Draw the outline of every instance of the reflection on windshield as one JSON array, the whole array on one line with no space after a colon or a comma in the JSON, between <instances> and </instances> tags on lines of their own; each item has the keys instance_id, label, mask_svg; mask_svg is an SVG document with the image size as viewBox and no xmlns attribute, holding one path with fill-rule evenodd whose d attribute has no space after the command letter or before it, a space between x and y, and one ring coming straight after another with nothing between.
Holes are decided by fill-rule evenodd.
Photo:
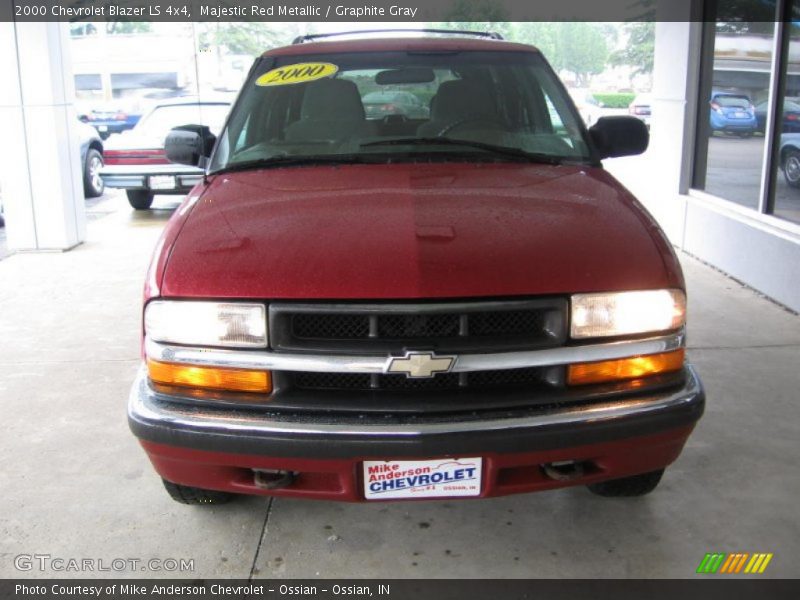
<instances>
[{"instance_id":1,"label":"reflection on windshield","mask_svg":"<svg viewBox=\"0 0 800 600\"><path fill-rule=\"evenodd\" d=\"M454 154L473 160L490 156L495 160L527 158L590 161L584 129L561 85L537 52L470 52L416 55L400 52L305 55L300 63L297 57L263 58L245 87L219 142L211 167L211 172L241 164L262 164L273 157L281 162L324 157L383 157L387 160L452 158ZM419 142L447 138L443 143Z\"/></svg>"}]
</instances>

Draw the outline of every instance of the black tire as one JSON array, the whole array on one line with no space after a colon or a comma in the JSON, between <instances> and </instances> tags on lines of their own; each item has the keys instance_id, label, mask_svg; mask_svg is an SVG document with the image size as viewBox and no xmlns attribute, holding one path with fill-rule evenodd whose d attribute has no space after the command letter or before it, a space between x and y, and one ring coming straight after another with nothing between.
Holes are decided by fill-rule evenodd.
<instances>
[{"instance_id":1,"label":"black tire","mask_svg":"<svg viewBox=\"0 0 800 600\"><path fill-rule=\"evenodd\" d=\"M153 202L154 195L151 193L144 190L129 190L126 192L130 205L137 210L146 210L150 208Z\"/></svg>"},{"instance_id":2,"label":"black tire","mask_svg":"<svg viewBox=\"0 0 800 600\"><path fill-rule=\"evenodd\" d=\"M634 476L592 484L587 486L591 492L597 495L605 497L634 497L646 495L654 490L659 483L664 473L664 469L658 470Z\"/></svg>"},{"instance_id":3,"label":"black tire","mask_svg":"<svg viewBox=\"0 0 800 600\"><path fill-rule=\"evenodd\" d=\"M103 167L104 163L102 155L97 149L89 148L86 154L84 166L83 180L85 197L92 198L98 197L102 195L104 191L104 183L99 174L99 170Z\"/></svg>"},{"instance_id":4,"label":"black tire","mask_svg":"<svg viewBox=\"0 0 800 600\"><path fill-rule=\"evenodd\" d=\"M165 488L172 499L179 503L189 505L213 505L224 504L231 500L234 495L226 492L215 491L176 484L162 479Z\"/></svg>"},{"instance_id":5,"label":"black tire","mask_svg":"<svg viewBox=\"0 0 800 600\"><path fill-rule=\"evenodd\" d=\"M794 149L786 150L782 163L782 167L785 179L788 185L794 188L800 188L800 150Z\"/></svg>"}]
</instances>

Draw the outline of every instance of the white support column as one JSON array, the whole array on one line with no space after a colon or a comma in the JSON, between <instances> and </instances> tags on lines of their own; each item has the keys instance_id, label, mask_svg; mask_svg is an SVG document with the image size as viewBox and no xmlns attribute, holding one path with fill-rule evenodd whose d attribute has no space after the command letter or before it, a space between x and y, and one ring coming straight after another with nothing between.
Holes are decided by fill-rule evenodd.
<instances>
[{"instance_id":1,"label":"white support column","mask_svg":"<svg viewBox=\"0 0 800 600\"><path fill-rule=\"evenodd\" d=\"M651 168L652 196L643 200L665 230L673 243L681 244L684 226L684 203L678 197L688 189L693 156L698 77L702 23L691 22L693 0L658 0L656 17L653 88L653 114L649 155Z\"/></svg>"},{"instance_id":2,"label":"white support column","mask_svg":"<svg viewBox=\"0 0 800 600\"><path fill-rule=\"evenodd\" d=\"M0 73L3 83L0 87L0 120L3 138L0 148L0 190L3 200L9 249L31 251L68 250L85 240L85 210L80 159L79 140L75 127L74 90L67 25L62 23L25 23L3 22L0 26Z\"/></svg>"}]
</instances>

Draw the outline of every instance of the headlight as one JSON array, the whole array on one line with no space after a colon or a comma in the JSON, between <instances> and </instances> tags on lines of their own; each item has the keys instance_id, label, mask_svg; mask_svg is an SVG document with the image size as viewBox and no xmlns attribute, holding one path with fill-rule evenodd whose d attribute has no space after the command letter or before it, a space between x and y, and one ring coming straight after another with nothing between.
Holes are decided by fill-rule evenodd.
<instances>
[{"instance_id":1,"label":"headlight","mask_svg":"<svg viewBox=\"0 0 800 600\"><path fill-rule=\"evenodd\" d=\"M200 301L165 301L157 300L149 303L145 310L145 332L148 338L157 342L204 346L263 348L267 346L267 332L266 309L264 305L239 303L223 303Z\"/></svg>"},{"instance_id":2,"label":"headlight","mask_svg":"<svg viewBox=\"0 0 800 600\"><path fill-rule=\"evenodd\" d=\"M612 293L575 294L571 299L571 337L575 339L629 335L678 329L685 324L686 303L685 294L679 290L653 290Z\"/></svg>"}]
</instances>

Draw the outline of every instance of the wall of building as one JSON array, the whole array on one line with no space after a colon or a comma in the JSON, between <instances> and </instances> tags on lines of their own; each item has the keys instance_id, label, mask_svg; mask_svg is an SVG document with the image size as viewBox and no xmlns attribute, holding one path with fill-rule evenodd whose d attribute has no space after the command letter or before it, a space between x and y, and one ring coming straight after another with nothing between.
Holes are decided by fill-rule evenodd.
<instances>
[{"instance_id":1,"label":"wall of building","mask_svg":"<svg viewBox=\"0 0 800 600\"><path fill-rule=\"evenodd\" d=\"M640 174L640 180L647 182L646 189L636 189L638 196L660 223L676 246L719 268L795 311L800 311L800 226L768 215L763 215L690 188L698 110L707 111L706 103L698 104L703 23L691 21L699 15L697 3L692 0L659 0L656 33L651 146L642 167L648 171Z\"/></svg>"}]
</instances>

